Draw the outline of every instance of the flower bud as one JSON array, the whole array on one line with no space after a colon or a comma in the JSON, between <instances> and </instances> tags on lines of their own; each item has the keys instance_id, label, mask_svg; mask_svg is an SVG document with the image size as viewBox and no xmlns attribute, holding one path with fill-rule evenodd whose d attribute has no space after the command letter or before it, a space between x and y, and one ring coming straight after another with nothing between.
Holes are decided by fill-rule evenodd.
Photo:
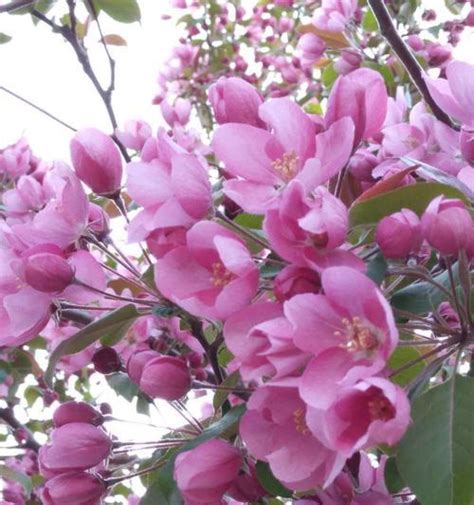
<instances>
[{"instance_id":1,"label":"flower bud","mask_svg":"<svg viewBox=\"0 0 474 505\"><path fill-rule=\"evenodd\" d=\"M283 302L298 294L307 293L318 293L321 289L321 280L319 274L315 271L307 268L290 265L279 272L274 281L274 294L278 301Z\"/></svg>"},{"instance_id":2,"label":"flower bud","mask_svg":"<svg viewBox=\"0 0 474 505\"><path fill-rule=\"evenodd\" d=\"M46 505L99 505L106 490L105 484L95 476L91 474L83 472L68 473L54 477L46 482L42 491L42 502Z\"/></svg>"},{"instance_id":3,"label":"flower bud","mask_svg":"<svg viewBox=\"0 0 474 505\"><path fill-rule=\"evenodd\" d=\"M87 128L76 133L70 144L71 158L74 169L78 177L96 193L100 195L107 196L113 195L119 191L121 183L122 171L122 164L119 150L112 139L107 135L100 131L94 128Z\"/></svg>"},{"instance_id":4,"label":"flower bud","mask_svg":"<svg viewBox=\"0 0 474 505\"><path fill-rule=\"evenodd\" d=\"M153 398L161 398L169 401L178 399L185 395L189 390L191 386L191 376L187 364L181 358L169 356L160 356L149 361L144 365L139 384L141 390Z\"/></svg>"},{"instance_id":5,"label":"flower bud","mask_svg":"<svg viewBox=\"0 0 474 505\"><path fill-rule=\"evenodd\" d=\"M420 35L412 34L407 37L406 41L412 50L417 52L423 50L425 46L424 42L423 41L419 36Z\"/></svg>"},{"instance_id":6,"label":"flower bud","mask_svg":"<svg viewBox=\"0 0 474 505\"><path fill-rule=\"evenodd\" d=\"M433 67L441 66L449 60L452 56L452 52L450 48L441 44L436 43L432 43L426 46L427 52L427 56L428 64Z\"/></svg>"},{"instance_id":7,"label":"flower bud","mask_svg":"<svg viewBox=\"0 0 474 505\"><path fill-rule=\"evenodd\" d=\"M161 102L161 110L163 117L168 124L172 127L178 124L183 126L189 122L192 106L189 100L178 97L174 102L174 104L172 104L166 99Z\"/></svg>"},{"instance_id":8,"label":"flower bud","mask_svg":"<svg viewBox=\"0 0 474 505\"><path fill-rule=\"evenodd\" d=\"M361 181L368 182L373 182L374 180L372 173L373 169L378 165L378 161L375 155L364 149L360 149L352 156L349 162L349 170L352 175L357 179Z\"/></svg>"},{"instance_id":9,"label":"flower bud","mask_svg":"<svg viewBox=\"0 0 474 505\"><path fill-rule=\"evenodd\" d=\"M461 153L466 162L467 162L472 166L474 166L474 129L466 126L463 126L461 130L460 137L460 145Z\"/></svg>"},{"instance_id":10,"label":"flower bud","mask_svg":"<svg viewBox=\"0 0 474 505\"><path fill-rule=\"evenodd\" d=\"M265 490L261 485L256 475L255 466L249 463L250 473L241 472L230 487L226 494L235 500L242 502L255 502L267 494Z\"/></svg>"},{"instance_id":11,"label":"flower bud","mask_svg":"<svg viewBox=\"0 0 474 505\"><path fill-rule=\"evenodd\" d=\"M77 422L72 422L55 429L51 432L51 439L49 443L41 447L39 455L41 468L48 472L59 473L57 472L81 471L89 469L96 466L109 456L112 446L112 442L106 433L102 429L87 423Z\"/></svg>"},{"instance_id":12,"label":"flower bud","mask_svg":"<svg viewBox=\"0 0 474 505\"><path fill-rule=\"evenodd\" d=\"M130 120L125 123L123 130L116 129L115 133L117 138L126 147L136 151L140 151L148 138L152 136L152 130L149 124L144 121L138 120Z\"/></svg>"},{"instance_id":13,"label":"flower bud","mask_svg":"<svg viewBox=\"0 0 474 505\"><path fill-rule=\"evenodd\" d=\"M102 424L103 420L103 416L94 407L87 403L83 402L70 401L62 404L56 409L53 415L53 423L56 428L58 428L64 425L72 423L88 423L96 426Z\"/></svg>"},{"instance_id":14,"label":"flower bud","mask_svg":"<svg viewBox=\"0 0 474 505\"><path fill-rule=\"evenodd\" d=\"M222 497L237 477L242 463L242 459L239 450L223 440L217 439L212 439L189 451L183 452L176 457L174 476L181 494L186 501L205 504L212 503L219 503Z\"/></svg>"},{"instance_id":15,"label":"flower bud","mask_svg":"<svg viewBox=\"0 0 474 505\"><path fill-rule=\"evenodd\" d=\"M263 102L262 97L254 87L243 79L232 77L228 78L222 77L209 88L209 100L213 109L216 120L219 124L232 122L237 123L243 123L258 127L265 126L258 114L258 108Z\"/></svg>"},{"instance_id":16,"label":"flower bud","mask_svg":"<svg viewBox=\"0 0 474 505\"><path fill-rule=\"evenodd\" d=\"M133 353L128 360L127 367L127 372L131 381L138 385L140 381L144 366L149 361L155 358L160 356L156 351L150 350L144 350Z\"/></svg>"},{"instance_id":17,"label":"flower bud","mask_svg":"<svg viewBox=\"0 0 474 505\"><path fill-rule=\"evenodd\" d=\"M377 224L375 235L375 239L385 257L395 259L406 258L411 252L415 252L420 248L422 241L420 220L416 214L409 209L403 209L400 211L385 217Z\"/></svg>"},{"instance_id":18,"label":"flower bud","mask_svg":"<svg viewBox=\"0 0 474 505\"><path fill-rule=\"evenodd\" d=\"M309 33L305 33L299 38L297 46L297 51L300 56L303 66L309 66L313 64L320 59L325 49L325 44L323 40L315 34Z\"/></svg>"},{"instance_id":19,"label":"flower bud","mask_svg":"<svg viewBox=\"0 0 474 505\"><path fill-rule=\"evenodd\" d=\"M74 281L74 270L63 256L62 251L58 248L51 248L51 252L49 252L49 247L41 246L41 247L30 250L24 260L24 277L26 282L32 287L38 291L48 293L61 292Z\"/></svg>"},{"instance_id":20,"label":"flower bud","mask_svg":"<svg viewBox=\"0 0 474 505\"><path fill-rule=\"evenodd\" d=\"M122 363L120 357L115 349L108 347L101 347L100 349L96 350L92 358L92 362L96 371L103 374L108 374L120 371L122 367Z\"/></svg>"},{"instance_id":21,"label":"flower bud","mask_svg":"<svg viewBox=\"0 0 474 505\"><path fill-rule=\"evenodd\" d=\"M88 221L88 227L90 231L100 239L104 238L109 234L110 230L110 225L109 218L107 214L99 205L92 203L89 204Z\"/></svg>"},{"instance_id":22,"label":"flower bud","mask_svg":"<svg viewBox=\"0 0 474 505\"><path fill-rule=\"evenodd\" d=\"M421 228L423 236L431 246L438 250L444 255L455 255L462 249L467 247L473 230L473 223L470 214L460 199L446 199L442 194L431 201L424 213L421 219Z\"/></svg>"}]
</instances>

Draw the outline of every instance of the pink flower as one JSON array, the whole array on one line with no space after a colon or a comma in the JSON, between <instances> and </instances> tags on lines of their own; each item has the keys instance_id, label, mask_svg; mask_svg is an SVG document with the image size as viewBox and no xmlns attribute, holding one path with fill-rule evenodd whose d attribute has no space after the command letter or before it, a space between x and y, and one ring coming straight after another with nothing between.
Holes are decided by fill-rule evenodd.
<instances>
[{"instance_id":1,"label":"pink flower","mask_svg":"<svg viewBox=\"0 0 474 505\"><path fill-rule=\"evenodd\" d=\"M102 497L106 494L105 484L99 479L91 474L82 472L76 473L68 473L60 475L49 480L45 484L42 493L42 502L46 505L100 505Z\"/></svg>"},{"instance_id":2,"label":"pink flower","mask_svg":"<svg viewBox=\"0 0 474 505\"><path fill-rule=\"evenodd\" d=\"M220 77L208 90L209 100L213 109L216 120L218 124L231 123L242 123L257 127L264 127L264 123L259 117L258 112L259 106L263 103L263 99L254 86L242 79L234 77Z\"/></svg>"},{"instance_id":3,"label":"pink flower","mask_svg":"<svg viewBox=\"0 0 474 505\"><path fill-rule=\"evenodd\" d=\"M150 350L141 350L134 353L129 357L127 365L127 372L132 382L138 385L140 381L143 371L143 369L146 363L160 356L156 351Z\"/></svg>"},{"instance_id":4,"label":"pink flower","mask_svg":"<svg viewBox=\"0 0 474 505\"><path fill-rule=\"evenodd\" d=\"M467 162L472 166L474 166L474 128L464 127L461 129L460 140L460 147L463 158Z\"/></svg>"},{"instance_id":5,"label":"pink flower","mask_svg":"<svg viewBox=\"0 0 474 505\"><path fill-rule=\"evenodd\" d=\"M102 424L103 420L102 414L89 404L84 402L69 401L60 405L55 411L53 415L53 422L55 427L58 428L66 424L73 423L88 423L94 425L98 425Z\"/></svg>"},{"instance_id":6,"label":"pink flower","mask_svg":"<svg viewBox=\"0 0 474 505\"><path fill-rule=\"evenodd\" d=\"M302 183L298 181L292 181L282 194L280 200L266 214L263 226L272 247L281 257L299 266L303 266L319 270L331 265L344 264L360 267L361 263L352 253L338 249L345 241L348 229L348 212L342 201L330 194L326 188L321 186L308 195Z\"/></svg>"},{"instance_id":7,"label":"pink flower","mask_svg":"<svg viewBox=\"0 0 474 505\"><path fill-rule=\"evenodd\" d=\"M286 302L284 308L285 314L294 327L294 341L296 346L315 355L302 375L300 393L303 399L308 405L323 409L334 396L338 388L374 374L382 370L398 342L398 334L390 307L375 283L358 271L345 267L332 267L323 271L322 276L323 295L304 294L298 295ZM314 337L314 328L318 328L317 338Z\"/></svg>"},{"instance_id":8,"label":"pink flower","mask_svg":"<svg viewBox=\"0 0 474 505\"><path fill-rule=\"evenodd\" d=\"M146 362L141 373L139 385L141 390L151 397L164 399L169 401L181 399L190 389L191 385L191 377L189 369L184 360L178 357L170 356L158 356Z\"/></svg>"},{"instance_id":9,"label":"pink flower","mask_svg":"<svg viewBox=\"0 0 474 505\"><path fill-rule=\"evenodd\" d=\"M163 117L168 124L168 125L172 127L176 124L184 125L188 123L190 116L192 108L192 104L189 100L178 97L172 104L166 99L161 102L161 110Z\"/></svg>"},{"instance_id":10,"label":"pink flower","mask_svg":"<svg viewBox=\"0 0 474 505\"><path fill-rule=\"evenodd\" d=\"M272 130L271 132L245 124L230 123L220 126L213 136L212 146L217 157L224 163L226 171L236 178L224 182L225 193L246 211L256 213L264 213L278 195L278 191L294 178L301 179L310 190L321 184L337 173L345 165L350 154L350 144L353 131L351 121L346 118L316 138L316 127L309 117L293 102L286 97L268 101L259 107L259 116ZM337 143L338 149L333 148Z\"/></svg>"},{"instance_id":11,"label":"pink flower","mask_svg":"<svg viewBox=\"0 0 474 505\"><path fill-rule=\"evenodd\" d=\"M385 257L390 258L406 258L410 253L418 251L421 246L422 241L420 220L416 214L409 209L403 209L400 211L385 217L378 223L376 228L375 239Z\"/></svg>"},{"instance_id":12,"label":"pink flower","mask_svg":"<svg viewBox=\"0 0 474 505\"><path fill-rule=\"evenodd\" d=\"M269 384L258 389L251 397L247 404L247 410L240 422L240 434L250 453L257 459L268 462L275 477L288 487L298 491L306 490L318 486L328 486L341 470L345 462L345 458L341 455L328 449L317 439L312 434L305 422L306 410L306 405L299 397L296 384L273 386Z\"/></svg>"},{"instance_id":13,"label":"pink flower","mask_svg":"<svg viewBox=\"0 0 474 505\"><path fill-rule=\"evenodd\" d=\"M318 29L334 32L340 32L344 31L349 20L355 14L357 7L357 0L322 0L321 7L315 10L314 14L313 23Z\"/></svg>"},{"instance_id":14,"label":"pink flower","mask_svg":"<svg viewBox=\"0 0 474 505\"><path fill-rule=\"evenodd\" d=\"M25 175L19 178L16 183L16 187L5 191L2 196L2 200L8 217L19 217L26 218L32 211L36 212L40 210L46 202L45 196L41 185L33 176Z\"/></svg>"},{"instance_id":15,"label":"pink flower","mask_svg":"<svg viewBox=\"0 0 474 505\"><path fill-rule=\"evenodd\" d=\"M11 145L0 151L0 173L5 173L12 177L17 177L28 173L31 169L32 153L27 141L22 137L19 141L12 145Z\"/></svg>"},{"instance_id":16,"label":"pink flower","mask_svg":"<svg viewBox=\"0 0 474 505\"><path fill-rule=\"evenodd\" d=\"M149 124L141 120L130 120L125 123L123 130L116 128L115 134L117 138L125 147L138 151L142 149L146 141L152 134L152 130Z\"/></svg>"},{"instance_id":17,"label":"pink flower","mask_svg":"<svg viewBox=\"0 0 474 505\"><path fill-rule=\"evenodd\" d=\"M323 40L319 37L312 33L305 33L299 38L297 46L297 50L300 55L302 65L306 66L310 66L320 59L325 49L325 44Z\"/></svg>"},{"instance_id":18,"label":"pink flower","mask_svg":"<svg viewBox=\"0 0 474 505\"><path fill-rule=\"evenodd\" d=\"M292 329L290 324L283 316L283 310L280 304L269 302L253 304L234 314L227 319L224 328L224 336L227 346L239 363L239 369L243 379L249 381L264 378L285 376L299 369L308 359L308 355L302 352L294 346L292 339Z\"/></svg>"},{"instance_id":19,"label":"pink flower","mask_svg":"<svg viewBox=\"0 0 474 505\"><path fill-rule=\"evenodd\" d=\"M263 497L268 493L261 485L256 474L255 465L248 462L249 468L249 473L240 472L238 476L234 481L232 485L229 489L226 494L239 502L254 502Z\"/></svg>"},{"instance_id":20,"label":"pink flower","mask_svg":"<svg viewBox=\"0 0 474 505\"><path fill-rule=\"evenodd\" d=\"M118 192L120 188L122 172L122 165L120 153L114 142L109 136L94 128L87 128L76 133L70 143L71 154L71 158L74 169L78 177L96 193L100 195L112 195Z\"/></svg>"},{"instance_id":21,"label":"pink flower","mask_svg":"<svg viewBox=\"0 0 474 505\"><path fill-rule=\"evenodd\" d=\"M405 432L410 422L410 405L406 395L401 388L387 380L379 377L371 377L359 382L354 385L338 389L334 398L325 408L319 409L309 408L306 417L307 426L316 437L327 447L347 457L359 450L383 443L393 445L399 441Z\"/></svg>"},{"instance_id":22,"label":"pink flower","mask_svg":"<svg viewBox=\"0 0 474 505\"><path fill-rule=\"evenodd\" d=\"M274 294L278 301L283 302L298 294L307 293L318 293L321 289L321 282L320 275L315 271L307 268L288 265L279 272L279 274L275 277L273 287Z\"/></svg>"},{"instance_id":23,"label":"pink flower","mask_svg":"<svg viewBox=\"0 0 474 505\"><path fill-rule=\"evenodd\" d=\"M40 460L43 467L47 471L59 473L74 471L81 471L94 467L108 457L112 447L112 442L106 433L100 428L96 427L91 424L80 422L72 422L55 429L51 432L51 439L49 443L43 446L40 451Z\"/></svg>"},{"instance_id":24,"label":"pink flower","mask_svg":"<svg viewBox=\"0 0 474 505\"><path fill-rule=\"evenodd\" d=\"M188 230L186 246L177 247L158 260L155 270L155 283L160 292L169 299L196 316L214 319L225 319L248 304L256 292L258 286L259 274L249 252L238 236L220 225L207 221L201 221Z\"/></svg>"},{"instance_id":25,"label":"pink flower","mask_svg":"<svg viewBox=\"0 0 474 505\"><path fill-rule=\"evenodd\" d=\"M197 503L202 504L218 503L224 494L230 487L233 481L237 478L239 470L242 464L242 458L239 450L223 440L217 439L212 439L188 451L182 453L177 456L175 463L174 476L180 491L187 504Z\"/></svg>"},{"instance_id":26,"label":"pink flower","mask_svg":"<svg viewBox=\"0 0 474 505\"><path fill-rule=\"evenodd\" d=\"M388 96L384 81L380 73L367 68L361 68L338 78L333 86L329 97L325 123L327 127L346 116L351 118L355 126L354 140L353 144L356 148L362 140L369 139L379 132L384 122L387 111Z\"/></svg>"},{"instance_id":27,"label":"pink flower","mask_svg":"<svg viewBox=\"0 0 474 505\"><path fill-rule=\"evenodd\" d=\"M431 246L438 250L445 255L456 255L462 249L467 247L474 232L474 227L472 219L469 212L462 201L458 199L446 199L442 194L432 200L426 209L421 219L421 230L423 236Z\"/></svg>"},{"instance_id":28,"label":"pink flower","mask_svg":"<svg viewBox=\"0 0 474 505\"><path fill-rule=\"evenodd\" d=\"M425 81L433 98L442 109L448 114L457 120L468 125L474 125L474 99L471 91L474 84L474 65L459 61L451 61L446 68L446 73L447 79L435 79L425 76Z\"/></svg>"}]
</instances>

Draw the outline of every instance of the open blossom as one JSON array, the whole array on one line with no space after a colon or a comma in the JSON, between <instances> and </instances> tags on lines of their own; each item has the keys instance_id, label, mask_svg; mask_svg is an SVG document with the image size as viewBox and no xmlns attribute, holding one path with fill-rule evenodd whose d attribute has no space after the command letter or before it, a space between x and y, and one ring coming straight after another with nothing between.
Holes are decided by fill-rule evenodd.
<instances>
[{"instance_id":1,"label":"open blossom","mask_svg":"<svg viewBox=\"0 0 474 505\"><path fill-rule=\"evenodd\" d=\"M2 203L4 204L7 217L16 219L20 218L27 219L31 212L36 212L40 210L46 202L46 200L42 186L40 182L30 175L23 175L16 181L15 188L7 190L2 194Z\"/></svg>"},{"instance_id":2,"label":"open blossom","mask_svg":"<svg viewBox=\"0 0 474 505\"><path fill-rule=\"evenodd\" d=\"M332 267L323 271L322 276L323 295L305 294L296 296L284 303L285 314L294 327L294 341L296 346L314 355L303 373L300 386L300 393L304 401L310 406L323 409L331 402L339 388L379 372L384 368L398 341L398 334L390 306L374 282L358 271L347 267Z\"/></svg>"},{"instance_id":3,"label":"open blossom","mask_svg":"<svg viewBox=\"0 0 474 505\"><path fill-rule=\"evenodd\" d=\"M188 451L179 454L176 459L174 473L177 485L187 505L218 503L237 476L242 463L242 458L239 450L223 440L217 439L212 439Z\"/></svg>"},{"instance_id":4,"label":"open blossom","mask_svg":"<svg viewBox=\"0 0 474 505\"><path fill-rule=\"evenodd\" d=\"M316 438L312 434L305 421L306 411L306 405L300 398L295 384L291 383L287 385L273 386L269 384L259 388L252 395L247 404L247 410L240 422L240 434L250 453L259 460L268 462L274 475L284 484L288 487L295 490L306 490L314 487L329 485L341 470L345 462L345 457L327 448Z\"/></svg>"},{"instance_id":5,"label":"open blossom","mask_svg":"<svg viewBox=\"0 0 474 505\"><path fill-rule=\"evenodd\" d=\"M0 151L0 174L6 174L13 177L17 177L29 173L32 167L33 156L30 148L27 142L23 137L18 142L1 150Z\"/></svg>"},{"instance_id":6,"label":"open blossom","mask_svg":"<svg viewBox=\"0 0 474 505\"><path fill-rule=\"evenodd\" d=\"M256 292L259 279L259 274L249 252L238 236L224 227L210 221L201 221L193 226L186 234L186 245L171 250L157 262L155 270L155 283L160 292L175 303L196 316L214 319L225 319L248 304Z\"/></svg>"},{"instance_id":7,"label":"open blossom","mask_svg":"<svg viewBox=\"0 0 474 505\"><path fill-rule=\"evenodd\" d=\"M128 120L125 124L123 129L116 129L115 134L118 139L125 147L139 151L142 149L146 141L152 134L151 126L147 122L140 120Z\"/></svg>"},{"instance_id":8,"label":"open blossom","mask_svg":"<svg viewBox=\"0 0 474 505\"><path fill-rule=\"evenodd\" d=\"M379 377L370 377L351 386L340 388L331 402L322 409L309 408L306 417L306 423L313 434L327 447L347 457L351 456L355 451L383 443L393 445L399 441L405 432L410 421L410 405L405 393L401 388L387 380Z\"/></svg>"},{"instance_id":9,"label":"open blossom","mask_svg":"<svg viewBox=\"0 0 474 505\"><path fill-rule=\"evenodd\" d=\"M352 121L347 117L333 124L331 129L316 136L316 127L307 114L288 98L278 98L266 102L259 107L259 116L267 124L271 131L245 124L229 123L220 126L214 134L212 146L217 157L224 163L226 171L236 178L225 181L224 188L226 194L246 211L261 214L272 204L279 193L292 179L300 179L309 190L325 182L344 166L350 155L350 145L353 133Z\"/></svg>"},{"instance_id":10,"label":"open blossom","mask_svg":"<svg viewBox=\"0 0 474 505\"><path fill-rule=\"evenodd\" d=\"M356 11L357 7L357 0L322 0L321 7L317 8L314 13L313 23L318 29L334 32L341 32L345 30L347 24Z\"/></svg>"}]
</instances>

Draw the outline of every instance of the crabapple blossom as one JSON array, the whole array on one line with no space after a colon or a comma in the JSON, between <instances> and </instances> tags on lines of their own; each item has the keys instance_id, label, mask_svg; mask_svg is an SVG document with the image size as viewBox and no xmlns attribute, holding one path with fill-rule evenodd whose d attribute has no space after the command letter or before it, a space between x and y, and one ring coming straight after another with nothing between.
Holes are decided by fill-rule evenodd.
<instances>
[{"instance_id":1,"label":"crabapple blossom","mask_svg":"<svg viewBox=\"0 0 474 505\"><path fill-rule=\"evenodd\" d=\"M406 258L409 253L417 252L421 245L422 241L420 220L416 214L409 209L402 209L402 210L384 218L379 222L376 228L375 239L385 257L390 258Z\"/></svg>"},{"instance_id":2,"label":"crabapple blossom","mask_svg":"<svg viewBox=\"0 0 474 505\"><path fill-rule=\"evenodd\" d=\"M84 402L69 401L61 404L55 411L53 415L53 422L55 427L57 428L70 423L88 423L94 425L100 425L103 421L103 416L93 407L89 404Z\"/></svg>"},{"instance_id":3,"label":"crabapple blossom","mask_svg":"<svg viewBox=\"0 0 474 505\"><path fill-rule=\"evenodd\" d=\"M91 474L83 472L76 472L74 473L67 473L56 476L46 482L42 494L42 500L45 505L99 505L103 496L105 495L106 489L104 483L98 478Z\"/></svg>"}]
</instances>

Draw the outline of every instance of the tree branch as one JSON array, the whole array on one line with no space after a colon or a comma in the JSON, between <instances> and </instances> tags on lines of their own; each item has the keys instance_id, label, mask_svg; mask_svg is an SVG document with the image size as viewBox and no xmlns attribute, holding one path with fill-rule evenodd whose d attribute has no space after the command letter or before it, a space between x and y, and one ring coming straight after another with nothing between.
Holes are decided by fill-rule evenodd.
<instances>
[{"instance_id":1,"label":"tree branch","mask_svg":"<svg viewBox=\"0 0 474 505\"><path fill-rule=\"evenodd\" d=\"M10 3L5 5L1 5L0 8L0 13L10 12L24 8L34 4L36 0L15 0Z\"/></svg>"},{"instance_id":2,"label":"tree branch","mask_svg":"<svg viewBox=\"0 0 474 505\"><path fill-rule=\"evenodd\" d=\"M1 85L0 86L0 90L1 90L32 107L45 115L74 132L78 131L77 129L42 108L32 102Z\"/></svg>"},{"instance_id":3,"label":"tree branch","mask_svg":"<svg viewBox=\"0 0 474 505\"><path fill-rule=\"evenodd\" d=\"M15 418L13 410L10 406L6 408L0 408L0 419L2 420L15 431L20 429L26 435L26 439L23 443L23 447L31 449L36 452L38 452L40 448L40 444L35 440L31 432L22 424Z\"/></svg>"},{"instance_id":4,"label":"tree branch","mask_svg":"<svg viewBox=\"0 0 474 505\"><path fill-rule=\"evenodd\" d=\"M390 14L383 0L367 0L377 20L381 33L387 41L392 49L404 66L408 73L413 83L416 87L424 100L430 107L435 117L442 122L454 129L458 129L451 119L437 104L432 97L424 80L423 75L424 71L408 47L398 33L395 27Z\"/></svg>"}]
</instances>

